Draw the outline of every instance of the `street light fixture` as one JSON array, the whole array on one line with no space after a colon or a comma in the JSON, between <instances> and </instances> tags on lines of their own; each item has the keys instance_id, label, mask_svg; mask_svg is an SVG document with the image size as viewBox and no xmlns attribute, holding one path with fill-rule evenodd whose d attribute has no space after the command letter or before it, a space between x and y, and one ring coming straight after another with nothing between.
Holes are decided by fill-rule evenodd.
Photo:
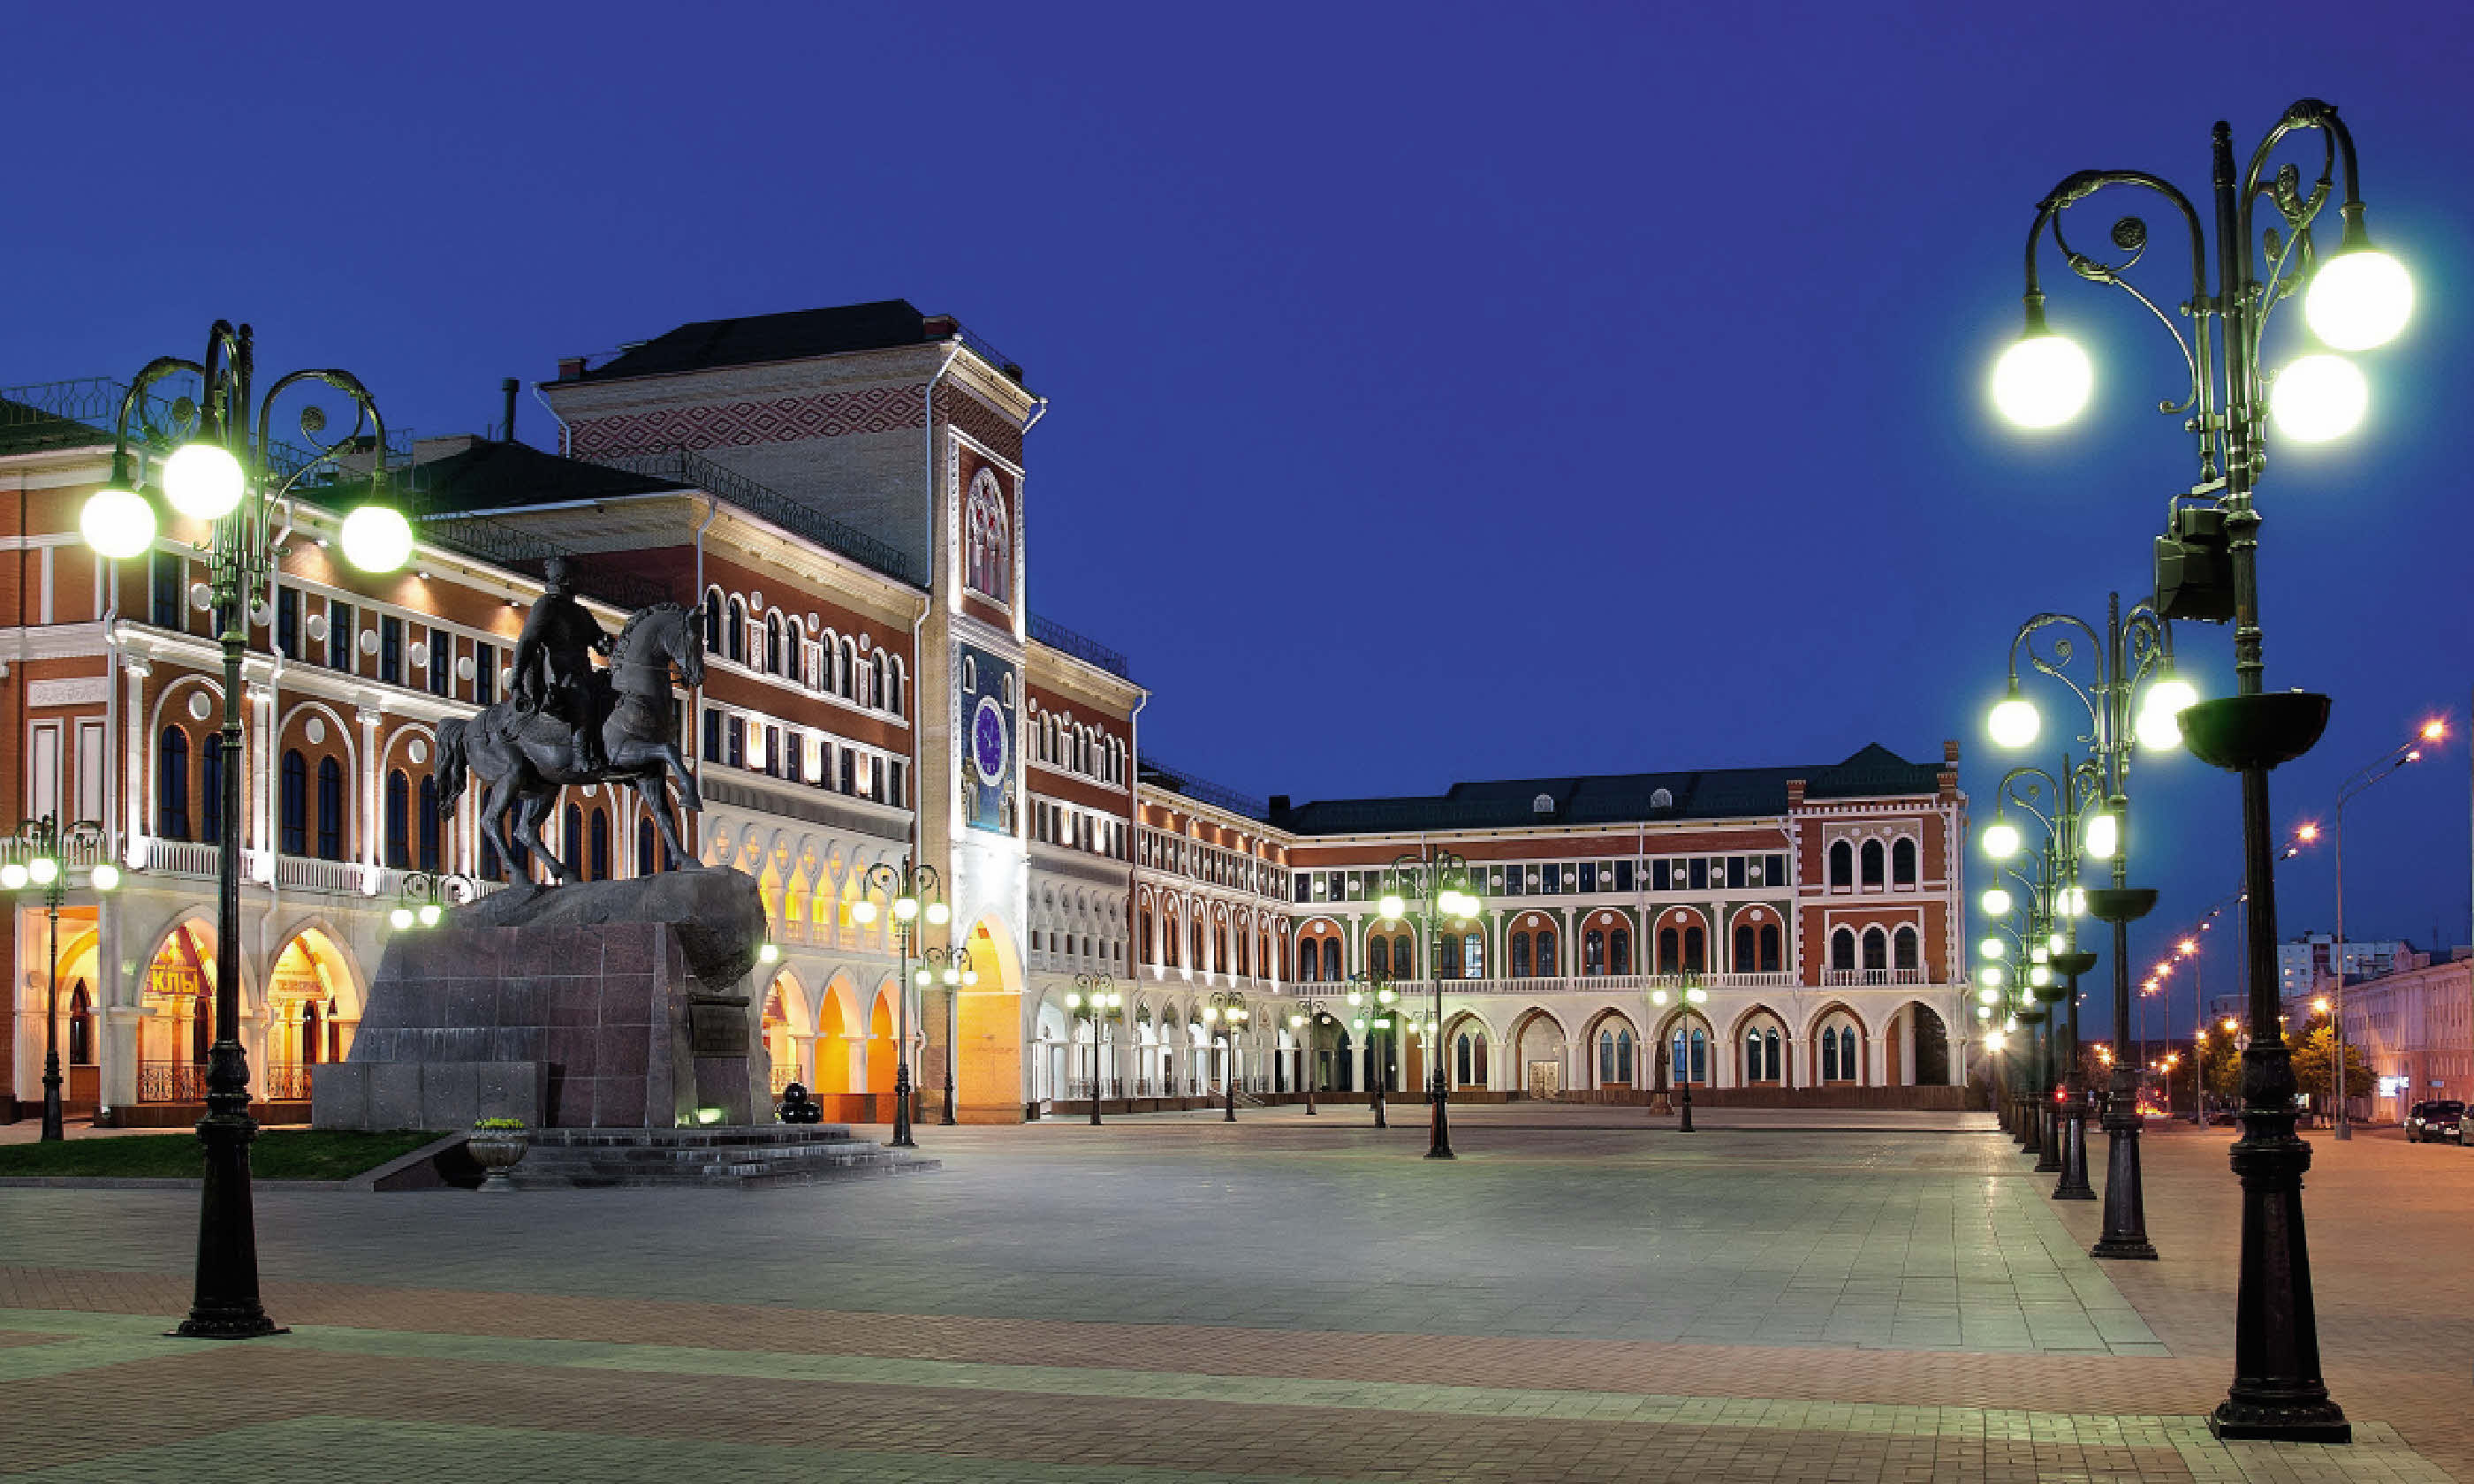
<instances>
[{"instance_id":1,"label":"street light fixture","mask_svg":"<svg viewBox=\"0 0 2474 1484\"><path fill-rule=\"evenodd\" d=\"M2156 543L2161 615L2233 622L2237 695L2190 706L2179 719L2195 756L2242 777L2248 940L2249 1046L2244 1057L2243 1134L2231 1152L2245 1209L2236 1308L2236 1376L2209 1424L2218 1437L2327 1443L2351 1441L2351 1430L2322 1379L2300 1192L2310 1146L2296 1136L2292 1055L2275 1024L2279 995L2268 772L2310 750L2325 728L2329 700L2320 694L2267 692L2258 590L2256 482L2265 466L2268 411L2284 436L2300 439L2348 426L2366 400L2358 373L2314 355L2288 367L2272 391L2260 369L2265 326L2281 300L2307 287L2306 320L2336 350L2367 349L2398 334L2412 311L2411 279L2374 251L2365 226L2354 140L2333 106L2307 98L2289 107L2241 168L2228 123L2214 125L2211 156L2214 235L2189 198L2161 177L2135 170L2082 171L2065 178L2039 203L2025 248L2025 339L2050 336L2035 256L2048 228L2077 276L2128 292L2172 335L2190 371L2188 395L2159 404L2195 438L2199 479L2172 502L2168 533ZM2071 245L2062 223L2068 208L2112 187L2137 187L2163 199L2188 228L2192 288L2178 308L2195 325L2192 337L2123 276L2148 247L2147 224L2132 215L2114 221L2108 258ZM2042 348L2031 355L2037 397L2004 398L2004 410L2027 426L2054 426L2076 411L2063 356ZM2295 163L2270 168L2278 145L2298 132L2318 134L2318 179L2307 188ZM2318 257L2313 224L2334 201L2344 227L2335 254ZM2255 232L2254 214L2263 201L2276 211L2278 227Z\"/></svg>"},{"instance_id":2,"label":"street light fixture","mask_svg":"<svg viewBox=\"0 0 2474 1484\"><path fill-rule=\"evenodd\" d=\"M897 986L900 1016L894 1118L889 1147L915 1148L910 1053L913 975L910 964L924 916L927 924L941 925L950 920L950 910L941 895L941 880L934 868L907 855L900 866L881 861L870 864L863 874L861 895L853 907L853 919L863 926L874 922L880 912L873 893L885 896L897 942L899 975Z\"/></svg>"},{"instance_id":3,"label":"street light fixture","mask_svg":"<svg viewBox=\"0 0 2474 1484\"><path fill-rule=\"evenodd\" d=\"M1304 1066L1301 1080L1305 1096L1305 1113L1310 1116L1317 1114L1314 1095L1320 1073L1320 1056L1324 1026L1338 1022L1329 1012L1330 1002L1315 997L1300 997L1289 1019L1294 1033L1300 1033L1307 1043L1302 1049Z\"/></svg>"},{"instance_id":4,"label":"street light fixture","mask_svg":"<svg viewBox=\"0 0 2474 1484\"><path fill-rule=\"evenodd\" d=\"M50 1142L64 1139L61 1075L58 1040L58 920L72 881L68 858L72 851L98 854L106 840L105 828L95 821L80 821L61 827L51 814L28 822L4 847L13 858L0 866L0 889L15 892L38 889L42 895L48 928L43 1099L39 1141ZM99 895L114 890L119 882L119 869L108 860L97 860L87 868L87 887Z\"/></svg>"},{"instance_id":5,"label":"street light fixture","mask_svg":"<svg viewBox=\"0 0 2474 1484\"><path fill-rule=\"evenodd\" d=\"M1085 972L1075 975L1076 990L1067 995L1067 1007L1075 1018L1089 1021L1092 1029L1092 1075L1090 1085L1090 1123L1095 1126L1102 1124L1101 1106L1103 1095L1102 1049L1104 1024L1123 1022L1123 994L1115 989L1112 977L1104 972Z\"/></svg>"},{"instance_id":6,"label":"street light fixture","mask_svg":"<svg viewBox=\"0 0 2474 1484\"><path fill-rule=\"evenodd\" d=\"M1441 1028L1444 1023L1441 950L1445 922L1457 929L1483 915L1483 901L1470 888L1474 881L1466 859L1453 851L1431 849L1398 855L1386 873L1379 905L1384 921L1413 921L1422 929L1432 998L1431 1022L1437 1027L1429 1042L1430 1145L1426 1159L1455 1159L1449 1140L1447 1106L1449 1083L1441 1044Z\"/></svg>"},{"instance_id":7,"label":"street light fixture","mask_svg":"<svg viewBox=\"0 0 2474 1484\"><path fill-rule=\"evenodd\" d=\"M160 528L157 497L185 517L212 525L207 539L196 544L211 569L211 594L224 662L221 819L242 818L244 662L250 617L294 526L293 495L307 480L332 474L346 454L366 447L371 455L367 502L345 518L348 529L364 510L385 513L372 519L403 532L401 543L348 542L345 557L367 572L392 571L410 554L409 526L386 504L386 433L374 398L356 376L335 369L298 371L280 377L254 403L254 331L221 320L211 325L203 361L159 356L140 371L124 395L117 414L110 479L80 510L80 534L100 556L126 561L153 550ZM257 1127L249 1114L248 1067L239 1039L241 830L227 826L220 842L213 1049L209 1053L206 1116L197 1127L205 1157L194 1299L176 1333L188 1337L247 1338L280 1332L260 1304L248 1150ZM303 408L297 421L307 449L278 443L270 434L277 398L309 382L345 397L354 416L341 436L327 441L328 418L319 405ZM135 481L131 446L133 420L143 452L163 453L153 496ZM148 394L159 381L183 374L199 378L203 396L161 404Z\"/></svg>"},{"instance_id":8,"label":"street light fixture","mask_svg":"<svg viewBox=\"0 0 2474 1484\"><path fill-rule=\"evenodd\" d=\"M1358 1042L1366 1053L1373 1127L1389 1128L1385 1096L1389 1075L1388 1056L1396 1050L1391 1043L1397 993L1386 980L1362 973L1350 975L1346 1002L1354 1013L1348 1023L1358 1034ZM1378 1041L1385 1043L1381 1052L1376 1049Z\"/></svg>"},{"instance_id":9,"label":"street light fixture","mask_svg":"<svg viewBox=\"0 0 2474 1484\"><path fill-rule=\"evenodd\" d=\"M478 882L471 875L416 870L405 874L401 884L399 904L389 912L389 924L398 931L437 926L447 907L469 903L478 896Z\"/></svg>"},{"instance_id":10,"label":"street light fixture","mask_svg":"<svg viewBox=\"0 0 2474 1484\"><path fill-rule=\"evenodd\" d=\"M1214 992L1201 1013L1207 1025L1217 1024L1225 1048L1222 1069L1225 1101L1225 1122L1236 1122L1235 1104L1236 1071L1239 1052L1237 1037L1251 1016L1242 993L1232 991Z\"/></svg>"}]
</instances>

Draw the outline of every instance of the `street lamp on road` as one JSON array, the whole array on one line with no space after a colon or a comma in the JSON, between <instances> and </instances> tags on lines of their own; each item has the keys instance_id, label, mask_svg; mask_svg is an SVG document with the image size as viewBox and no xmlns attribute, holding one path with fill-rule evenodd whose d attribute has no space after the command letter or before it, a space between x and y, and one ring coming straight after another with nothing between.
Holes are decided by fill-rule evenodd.
<instances>
[{"instance_id":1,"label":"street lamp on road","mask_svg":"<svg viewBox=\"0 0 2474 1484\"><path fill-rule=\"evenodd\" d=\"M1366 1057L1373 1126L1379 1129L1389 1128L1385 1096L1389 1076L1388 1055L1393 1050L1389 1044L1395 1017L1395 1003L1398 995L1386 980L1360 972L1350 976L1346 1001L1353 1013L1348 1021Z\"/></svg>"},{"instance_id":2,"label":"street lamp on road","mask_svg":"<svg viewBox=\"0 0 2474 1484\"><path fill-rule=\"evenodd\" d=\"M1692 1112L1693 1069L1691 1052L1692 1027L1687 1023L1682 1028L1681 1060L1677 1132L1684 1135L1696 1132ZM1687 1017L1699 1015L1699 1008L1707 1003L1708 995L1696 972L1685 974L1681 993L1687 1010ZM1662 1009L1667 1004L1668 993L1663 987L1652 990L1650 996L1653 1006ZM1659 1046L1656 1053L1663 1063L1674 1054L1674 1042ZM1704 1055L1714 1059L1717 1050L1713 1035Z\"/></svg>"},{"instance_id":3,"label":"street lamp on road","mask_svg":"<svg viewBox=\"0 0 2474 1484\"><path fill-rule=\"evenodd\" d=\"M203 361L159 356L140 371L123 396L116 419L110 480L81 509L80 534L100 556L117 561L141 557L157 547L161 506L209 528L207 539L194 544L209 565L212 610L223 658L222 787L213 1044L209 1054L206 1117L197 1125L205 1158L194 1304L176 1332L187 1337L248 1338L280 1332L260 1303L249 1153L257 1127L249 1114L249 1074L239 1034L242 819L244 666L251 624L263 616L264 591L296 528L295 496L323 490L345 459L370 454L367 499L344 517L337 532L346 561L366 573L391 572L410 559L414 540L408 521L386 499L386 430L372 395L354 375L333 368L290 371L255 396L253 328L219 320L210 327ZM354 417L331 442L327 412L313 403L297 414L302 447L271 436L278 398L310 385L345 398ZM150 394L159 382L184 375L198 378L202 395L162 403ZM159 455L152 487L138 483L132 433L140 456Z\"/></svg>"},{"instance_id":4,"label":"street lamp on road","mask_svg":"<svg viewBox=\"0 0 2474 1484\"><path fill-rule=\"evenodd\" d=\"M2446 722L2435 718L2419 729L2415 737L2395 747L2379 759L2352 774L2341 786L2334 805L2332 834L2335 880L2335 941L2332 951L2335 977L2332 1089L2334 1092L2334 1137L2341 1141L2352 1139L2346 1054L2347 1040L2342 1012L2344 985L2344 914L2342 828L2344 806L2351 799L2423 757L2425 749L2445 740Z\"/></svg>"},{"instance_id":5,"label":"street lamp on road","mask_svg":"<svg viewBox=\"0 0 2474 1484\"><path fill-rule=\"evenodd\" d=\"M1123 994L1115 990L1112 977L1105 973L1085 972L1075 975L1076 990L1067 996L1068 1011L1075 1018L1089 1021L1092 1032L1092 1073L1090 1087L1090 1124L1101 1125L1101 1103L1103 1096L1102 1051L1104 1024L1123 1022Z\"/></svg>"},{"instance_id":6,"label":"street lamp on road","mask_svg":"<svg viewBox=\"0 0 2474 1484\"><path fill-rule=\"evenodd\" d=\"M2269 770L2308 752L2324 730L2330 701L2321 694L2267 691L2257 574L2260 515L2252 503L2272 420L2280 436L2301 443L2341 435L2358 422L2368 401L2361 372L2336 352L2371 348L2396 336L2413 311L2413 282L2399 264L2373 247L2365 227L2353 138L2332 105L2310 98L2292 104L2242 166L2227 123L2215 124L2210 156L2214 235L2193 201L2160 176L2130 170L2081 171L2066 177L2039 202L2026 244L2024 334L1994 372L1995 400L2022 427L2066 423L2088 401L2094 379L2086 355L2049 327L2036 257L2047 231L2078 277L2127 292L2171 334L2190 372L2186 392L2158 404L2195 439L2198 480L2169 502L2168 532L2157 539L2157 607L2163 617L2233 622L2237 695L2190 706L2179 721L2194 755L2242 778L2248 936L2249 1047L2244 1051L2243 1134L2230 1152L2245 1209L2236 1313L2235 1377L2210 1423L2218 1437L2347 1443L2352 1431L2322 1379L2300 1192L2310 1146L2296 1136L2291 1054L2280 1030ZM2117 186L2160 197L2188 229L2191 286L2178 310L2192 322L2192 335L2124 277L2148 247L2147 224L2134 215L2116 219L2104 257L2073 245L2063 230L2068 208ZM2271 380L2261 369L2264 331L2277 305L2299 291L2308 325L2327 350L2302 355ZM2318 136L2317 180L2307 187L2296 164L2272 165L2281 142L2306 131ZM2334 252L2322 257L2313 227L2333 203L2343 225ZM2254 214L2264 201L2276 212L2277 227L2256 232Z\"/></svg>"},{"instance_id":7,"label":"street lamp on road","mask_svg":"<svg viewBox=\"0 0 2474 1484\"><path fill-rule=\"evenodd\" d=\"M41 892L48 926L43 1100L39 1141L59 1141L64 1138L61 1074L58 1040L58 924L60 912L72 882L71 853L84 853L93 860L86 870L86 886L99 895L115 889L120 879L119 867L99 855L107 836L101 824L83 820L61 827L51 814L27 823L6 845L9 859L0 866L0 890Z\"/></svg>"},{"instance_id":8,"label":"street lamp on road","mask_svg":"<svg viewBox=\"0 0 2474 1484\"><path fill-rule=\"evenodd\" d=\"M1339 1022L1330 1013L1330 1002L1317 997L1300 997L1289 1019L1294 1032L1307 1041L1303 1051L1304 1071L1305 1113L1314 1116L1317 1112L1314 1100L1315 1085L1320 1076L1320 1055L1325 1027Z\"/></svg>"},{"instance_id":9,"label":"street lamp on road","mask_svg":"<svg viewBox=\"0 0 2474 1484\"><path fill-rule=\"evenodd\" d=\"M1207 1027L1216 1028L1224 1049L1223 1073L1225 1112L1224 1121L1236 1122L1235 1106L1236 1070L1238 1055L1237 1037L1251 1016L1242 993L1232 991L1214 992L1201 1013Z\"/></svg>"},{"instance_id":10,"label":"street lamp on road","mask_svg":"<svg viewBox=\"0 0 2474 1484\"><path fill-rule=\"evenodd\" d=\"M871 864L862 875L862 893L853 907L853 919L862 926L874 923L880 912L874 893L885 896L897 943L899 977L896 984L900 1014L893 1130L888 1143L890 1147L915 1148L910 1053L913 978L910 961L924 925L942 925L950 920L950 908L941 897L939 875L934 867L907 857L900 866L882 861Z\"/></svg>"},{"instance_id":11,"label":"street lamp on road","mask_svg":"<svg viewBox=\"0 0 2474 1484\"><path fill-rule=\"evenodd\" d=\"M1442 955L1443 925L1448 922L1456 930L1482 914L1483 902L1473 888L1476 883L1465 858L1448 850L1431 849L1399 854L1385 874L1379 915L1386 921L1413 920L1422 930L1431 992L1431 1018L1438 1039L1443 1022ZM1431 1111L1429 1159L1455 1159L1449 1140L1447 1107L1449 1083L1442 1056L1429 1054L1428 1081Z\"/></svg>"}]
</instances>

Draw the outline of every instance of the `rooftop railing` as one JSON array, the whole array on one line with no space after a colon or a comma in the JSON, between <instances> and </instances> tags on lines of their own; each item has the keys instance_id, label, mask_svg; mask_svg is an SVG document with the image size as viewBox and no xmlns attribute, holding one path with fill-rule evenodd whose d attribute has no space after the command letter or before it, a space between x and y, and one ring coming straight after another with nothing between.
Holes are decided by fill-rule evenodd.
<instances>
[{"instance_id":1,"label":"rooftop railing","mask_svg":"<svg viewBox=\"0 0 2474 1484\"><path fill-rule=\"evenodd\" d=\"M1028 619L1031 638L1124 679L1130 680L1128 662L1124 655L1042 615L1031 613Z\"/></svg>"}]
</instances>

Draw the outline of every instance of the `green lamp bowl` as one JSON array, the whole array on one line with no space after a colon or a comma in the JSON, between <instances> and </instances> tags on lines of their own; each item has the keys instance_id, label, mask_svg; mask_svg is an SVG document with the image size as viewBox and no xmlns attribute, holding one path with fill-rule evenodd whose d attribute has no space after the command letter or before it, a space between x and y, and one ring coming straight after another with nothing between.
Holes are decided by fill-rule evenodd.
<instances>
[{"instance_id":1,"label":"green lamp bowl","mask_svg":"<svg viewBox=\"0 0 2474 1484\"><path fill-rule=\"evenodd\" d=\"M2022 1024L2030 1025L2040 1024L2046 1020L2048 1014L2045 1010L2031 1006L2023 1006L2014 1011L2012 1017Z\"/></svg>"},{"instance_id":2,"label":"green lamp bowl","mask_svg":"<svg viewBox=\"0 0 2474 1484\"><path fill-rule=\"evenodd\" d=\"M2176 717L2186 745L2193 755L2219 769L2236 772L2271 769L2309 752L2325 730L2331 706L2329 697L2298 690L2247 696L2240 695L2193 704Z\"/></svg>"},{"instance_id":3,"label":"green lamp bowl","mask_svg":"<svg viewBox=\"0 0 2474 1484\"><path fill-rule=\"evenodd\" d=\"M2098 954L2088 949L2050 955L2050 965L2056 973L2068 977L2075 977L2092 971L2098 960ZM2092 891L2088 894L2092 902L2098 894Z\"/></svg>"}]
</instances>

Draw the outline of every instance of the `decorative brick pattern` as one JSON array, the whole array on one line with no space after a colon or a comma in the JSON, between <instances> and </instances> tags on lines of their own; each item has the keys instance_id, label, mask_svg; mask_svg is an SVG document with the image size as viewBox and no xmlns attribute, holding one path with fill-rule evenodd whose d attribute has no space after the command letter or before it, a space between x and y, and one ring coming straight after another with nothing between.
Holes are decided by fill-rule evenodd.
<instances>
[{"instance_id":1,"label":"decorative brick pattern","mask_svg":"<svg viewBox=\"0 0 2474 1484\"><path fill-rule=\"evenodd\" d=\"M913 383L824 394L813 396L683 407L579 420L571 428L574 455L589 460L628 453L739 446L894 431L922 426L921 385Z\"/></svg>"}]
</instances>

